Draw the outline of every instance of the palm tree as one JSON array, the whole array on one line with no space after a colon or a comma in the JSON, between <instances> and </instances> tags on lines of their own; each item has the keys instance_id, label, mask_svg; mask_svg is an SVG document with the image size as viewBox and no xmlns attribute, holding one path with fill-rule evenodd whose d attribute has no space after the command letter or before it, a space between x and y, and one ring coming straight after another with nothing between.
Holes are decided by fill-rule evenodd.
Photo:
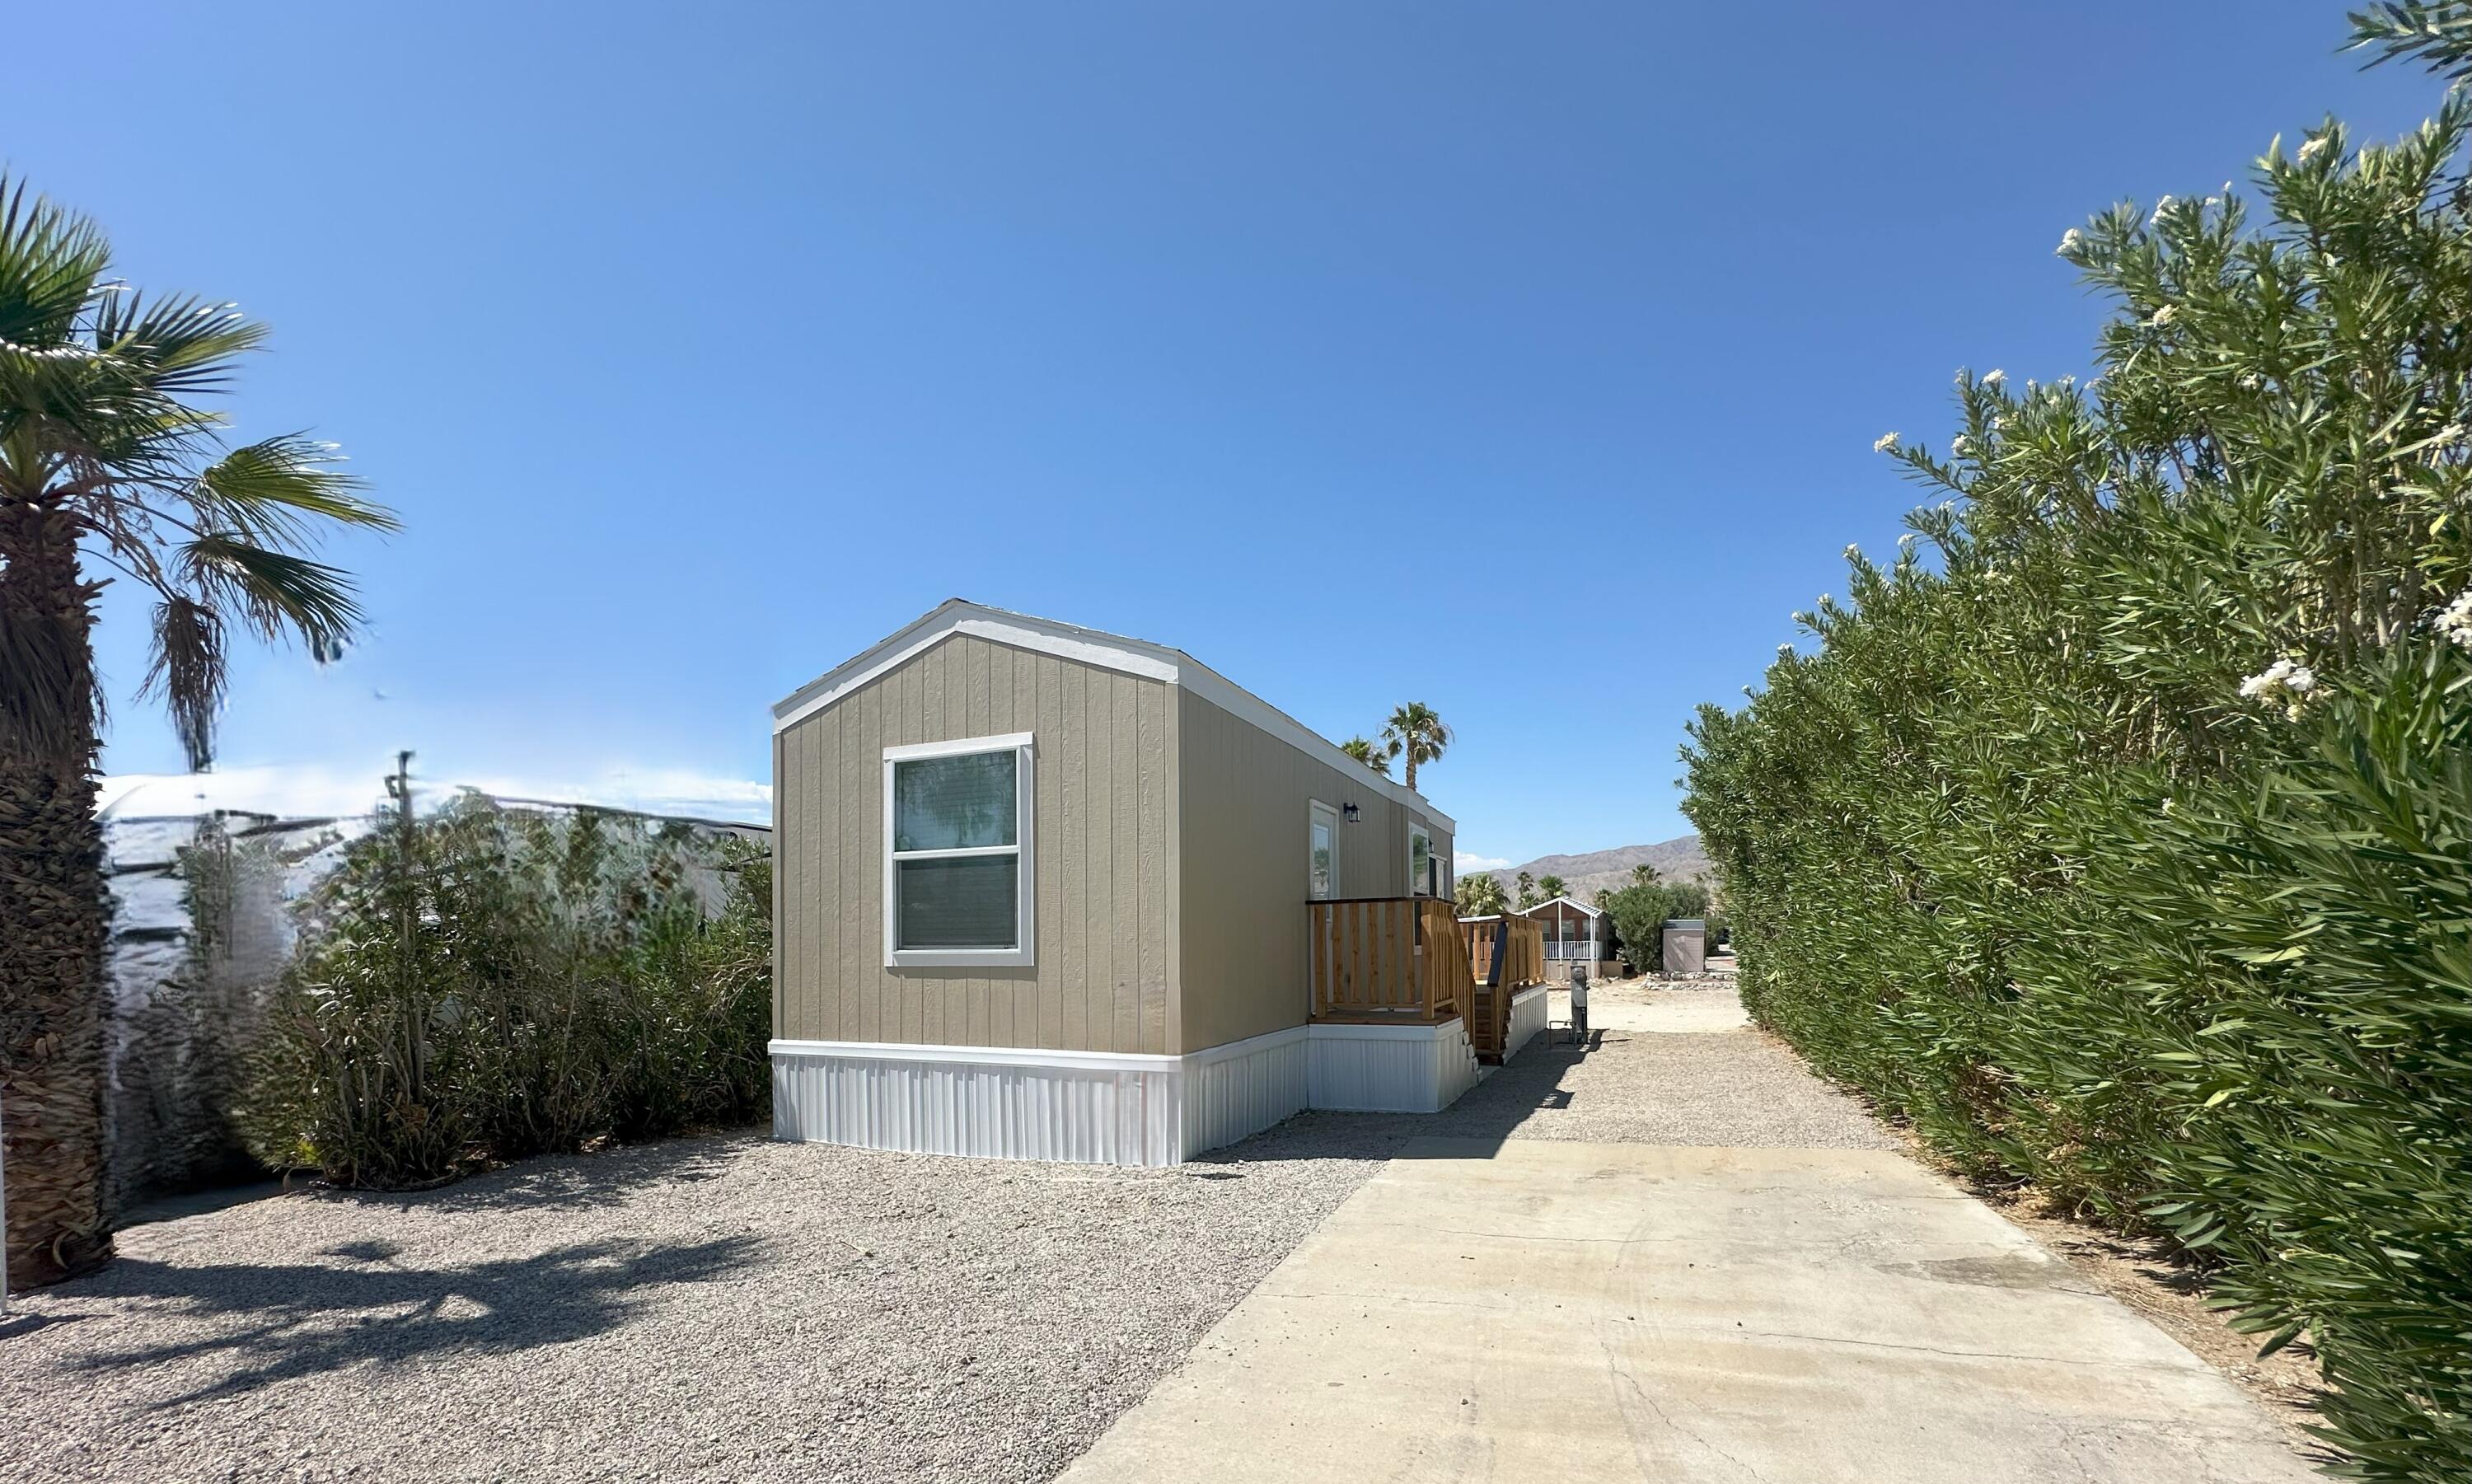
<instances>
[{"instance_id":1,"label":"palm tree","mask_svg":"<svg viewBox=\"0 0 2472 1484\"><path fill-rule=\"evenodd\" d=\"M1515 877L1516 897L1515 906L1519 910L1524 911L1538 904L1544 899L1538 896L1536 879L1529 873L1521 870Z\"/></svg>"},{"instance_id":2,"label":"palm tree","mask_svg":"<svg viewBox=\"0 0 2472 1484\"><path fill-rule=\"evenodd\" d=\"M1549 874L1537 878L1535 885L1541 900L1550 900L1567 896L1567 883L1558 874Z\"/></svg>"},{"instance_id":3,"label":"palm tree","mask_svg":"<svg viewBox=\"0 0 2472 1484\"><path fill-rule=\"evenodd\" d=\"M1508 910L1508 901L1498 879L1488 873L1479 873L1460 877L1455 893L1457 912L1462 916L1471 917L1498 915Z\"/></svg>"},{"instance_id":4,"label":"palm tree","mask_svg":"<svg viewBox=\"0 0 2472 1484\"><path fill-rule=\"evenodd\" d=\"M1424 703L1410 703L1395 709L1383 730L1383 739L1390 756L1405 756L1405 785L1414 792L1419 766L1438 759L1453 739L1451 730Z\"/></svg>"},{"instance_id":5,"label":"palm tree","mask_svg":"<svg viewBox=\"0 0 2472 1484\"><path fill-rule=\"evenodd\" d=\"M1361 735L1355 735L1340 745L1342 751L1378 775L1388 778L1390 770L1389 756L1379 750L1376 743Z\"/></svg>"},{"instance_id":6,"label":"palm tree","mask_svg":"<svg viewBox=\"0 0 2472 1484\"><path fill-rule=\"evenodd\" d=\"M93 784L101 706L90 634L102 584L84 566L99 562L153 596L153 658L141 693L162 696L193 769L207 766L226 684L227 634L233 624L267 640L295 636L318 658L333 658L361 620L347 575L301 555L326 524L393 529L392 516L361 497L331 447L296 435L234 447L223 438L224 418L195 403L226 388L240 355L261 345L267 331L227 305L179 297L154 301L108 278L110 248L96 226L0 176L0 1117L5 1117L9 1280L18 1285L54 1281L102 1263L111 1252L107 1214L101 1209L106 907Z\"/></svg>"}]
</instances>

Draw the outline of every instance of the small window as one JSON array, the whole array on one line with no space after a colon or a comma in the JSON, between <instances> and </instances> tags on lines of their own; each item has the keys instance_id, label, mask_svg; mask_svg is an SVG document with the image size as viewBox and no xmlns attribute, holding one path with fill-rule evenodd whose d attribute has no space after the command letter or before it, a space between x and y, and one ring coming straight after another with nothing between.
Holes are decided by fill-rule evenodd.
<instances>
[{"instance_id":1,"label":"small window","mask_svg":"<svg viewBox=\"0 0 2472 1484\"><path fill-rule=\"evenodd\" d=\"M1337 859L1339 833L1339 815L1337 810L1318 801L1309 803L1308 872L1308 895L1310 899L1331 899L1337 896Z\"/></svg>"},{"instance_id":2,"label":"small window","mask_svg":"<svg viewBox=\"0 0 2472 1484\"><path fill-rule=\"evenodd\" d=\"M1430 831L1423 826L1411 823L1409 834L1408 874L1412 895L1433 897L1447 895L1442 889L1438 863L1433 851Z\"/></svg>"},{"instance_id":3,"label":"small window","mask_svg":"<svg viewBox=\"0 0 2472 1484\"><path fill-rule=\"evenodd\" d=\"M1028 733L885 749L886 835L885 925L887 966L1026 965L1034 963L1034 874L1032 859L1032 738Z\"/></svg>"}]
</instances>

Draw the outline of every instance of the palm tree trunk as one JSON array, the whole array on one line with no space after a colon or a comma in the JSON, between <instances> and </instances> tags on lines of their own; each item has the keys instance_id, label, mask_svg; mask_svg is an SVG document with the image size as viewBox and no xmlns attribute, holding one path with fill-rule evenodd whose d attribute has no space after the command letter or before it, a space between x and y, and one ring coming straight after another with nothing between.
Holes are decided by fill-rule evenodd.
<instances>
[{"instance_id":1,"label":"palm tree trunk","mask_svg":"<svg viewBox=\"0 0 2472 1484\"><path fill-rule=\"evenodd\" d=\"M0 498L0 617L12 664L41 651L57 685L12 687L8 730L0 735L0 1138L5 1138L8 1278L12 1288L55 1282L99 1265L110 1257L111 1241L101 1207L105 1076L104 954L107 927L101 826L94 810L95 691L91 645L92 603L100 587L81 577L75 517L45 506Z\"/></svg>"}]
</instances>

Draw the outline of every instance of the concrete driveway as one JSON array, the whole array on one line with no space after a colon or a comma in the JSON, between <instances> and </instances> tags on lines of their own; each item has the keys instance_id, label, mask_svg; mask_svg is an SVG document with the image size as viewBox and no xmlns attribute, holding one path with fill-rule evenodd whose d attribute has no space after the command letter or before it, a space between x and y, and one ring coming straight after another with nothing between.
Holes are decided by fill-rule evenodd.
<instances>
[{"instance_id":1,"label":"concrete driveway","mask_svg":"<svg viewBox=\"0 0 2472 1484\"><path fill-rule=\"evenodd\" d=\"M2148 1481L2292 1484L2315 1478L2259 1407L2210 1368L1993 1213L1899 1155L1876 1150L1684 1148L1643 1143L1419 1139L1333 1214L1063 1476L1068 1481L1608 1480L2011 1484Z\"/></svg>"}]
</instances>

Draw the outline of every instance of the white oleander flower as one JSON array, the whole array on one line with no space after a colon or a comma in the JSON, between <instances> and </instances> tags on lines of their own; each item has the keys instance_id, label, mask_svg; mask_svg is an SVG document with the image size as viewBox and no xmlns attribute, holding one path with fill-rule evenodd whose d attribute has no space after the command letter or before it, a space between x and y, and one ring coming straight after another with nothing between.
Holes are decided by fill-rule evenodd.
<instances>
[{"instance_id":1,"label":"white oleander flower","mask_svg":"<svg viewBox=\"0 0 2472 1484\"><path fill-rule=\"evenodd\" d=\"M2244 680L2240 687L2240 694L2246 698L2257 698L2281 685L2294 667L2294 662L2289 659L2278 659L2264 670Z\"/></svg>"},{"instance_id":2,"label":"white oleander flower","mask_svg":"<svg viewBox=\"0 0 2472 1484\"><path fill-rule=\"evenodd\" d=\"M1899 434L1892 430L1881 436L1872 446L1876 452L1888 453L1895 451L1898 445Z\"/></svg>"},{"instance_id":3,"label":"white oleander flower","mask_svg":"<svg viewBox=\"0 0 2472 1484\"><path fill-rule=\"evenodd\" d=\"M1777 647L1777 655L1780 659L1791 657L1795 653L1795 646L1791 643L1780 643Z\"/></svg>"},{"instance_id":4,"label":"white oleander flower","mask_svg":"<svg viewBox=\"0 0 2472 1484\"><path fill-rule=\"evenodd\" d=\"M2243 698L2281 706L2287 719L2297 720L2301 716L2304 703L2318 688L2317 677L2309 666L2295 658L2284 658L2274 661L2266 669L2244 680L2239 689Z\"/></svg>"},{"instance_id":5,"label":"white oleander flower","mask_svg":"<svg viewBox=\"0 0 2472 1484\"><path fill-rule=\"evenodd\" d=\"M1848 561L1853 561L1861 555L1859 544L1849 542L1843 549L1842 556Z\"/></svg>"},{"instance_id":6,"label":"white oleander flower","mask_svg":"<svg viewBox=\"0 0 2472 1484\"><path fill-rule=\"evenodd\" d=\"M1910 532L1901 536L1897 541L1901 551L1912 551L1918 539L1917 534Z\"/></svg>"},{"instance_id":7,"label":"white oleander flower","mask_svg":"<svg viewBox=\"0 0 2472 1484\"><path fill-rule=\"evenodd\" d=\"M2327 148L2329 141L2324 135L2311 137L2300 145L2297 152L2297 161L2302 164L2307 164Z\"/></svg>"},{"instance_id":8,"label":"white oleander flower","mask_svg":"<svg viewBox=\"0 0 2472 1484\"><path fill-rule=\"evenodd\" d=\"M1975 451L1973 442L1966 435L1959 435L1952 440L1951 450L1953 456L1961 458L1969 456Z\"/></svg>"},{"instance_id":9,"label":"white oleander flower","mask_svg":"<svg viewBox=\"0 0 2472 1484\"><path fill-rule=\"evenodd\" d=\"M2175 203L2175 198L2167 194L2159 198L2150 220L2150 226L2159 226Z\"/></svg>"},{"instance_id":10,"label":"white oleander flower","mask_svg":"<svg viewBox=\"0 0 2472 1484\"><path fill-rule=\"evenodd\" d=\"M2444 638L2468 652L2472 652L2472 588L2468 588L2440 612L2435 622L2436 631Z\"/></svg>"},{"instance_id":11,"label":"white oleander flower","mask_svg":"<svg viewBox=\"0 0 2472 1484\"><path fill-rule=\"evenodd\" d=\"M2064 231L2063 236L2056 250L2056 254L2064 255L2080 248L2084 240L2082 231L2073 227Z\"/></svg>"},{"instance_id":12,"label":"white oleander flower","mask_svg":"<svg viewBox=\"0 0 2472 1484\"><path fill-rule=\"evenodd\" d=\"M2176 308L2167 303L2156 309L2150 319L2149 323L2156 327L2168 326L2176 317Z\"/></svg>"},{"instance_id":13,"label":"white oleander flower","mask_svg":"<svg viewBox=\"0 0 2472 1484\"><path fill-rule=\"evenodd\" d=\"M2263 385L2263 378L2254 372L2244 372L2237 379L2237 384L2242 390L2252 391L2259 390Z\"/></svg>"},{"instance_id":14,"label":"white oleander flower","mask_svg":"<svg viewBox=\"0 0 2472 1484\"><path fill-rule=\"evenodd\" d=\"M1997 389L2005 383L2005 371L1995 368L1981 378L1981 385L1989 388Z\"/></svg>"}]
</instances>

